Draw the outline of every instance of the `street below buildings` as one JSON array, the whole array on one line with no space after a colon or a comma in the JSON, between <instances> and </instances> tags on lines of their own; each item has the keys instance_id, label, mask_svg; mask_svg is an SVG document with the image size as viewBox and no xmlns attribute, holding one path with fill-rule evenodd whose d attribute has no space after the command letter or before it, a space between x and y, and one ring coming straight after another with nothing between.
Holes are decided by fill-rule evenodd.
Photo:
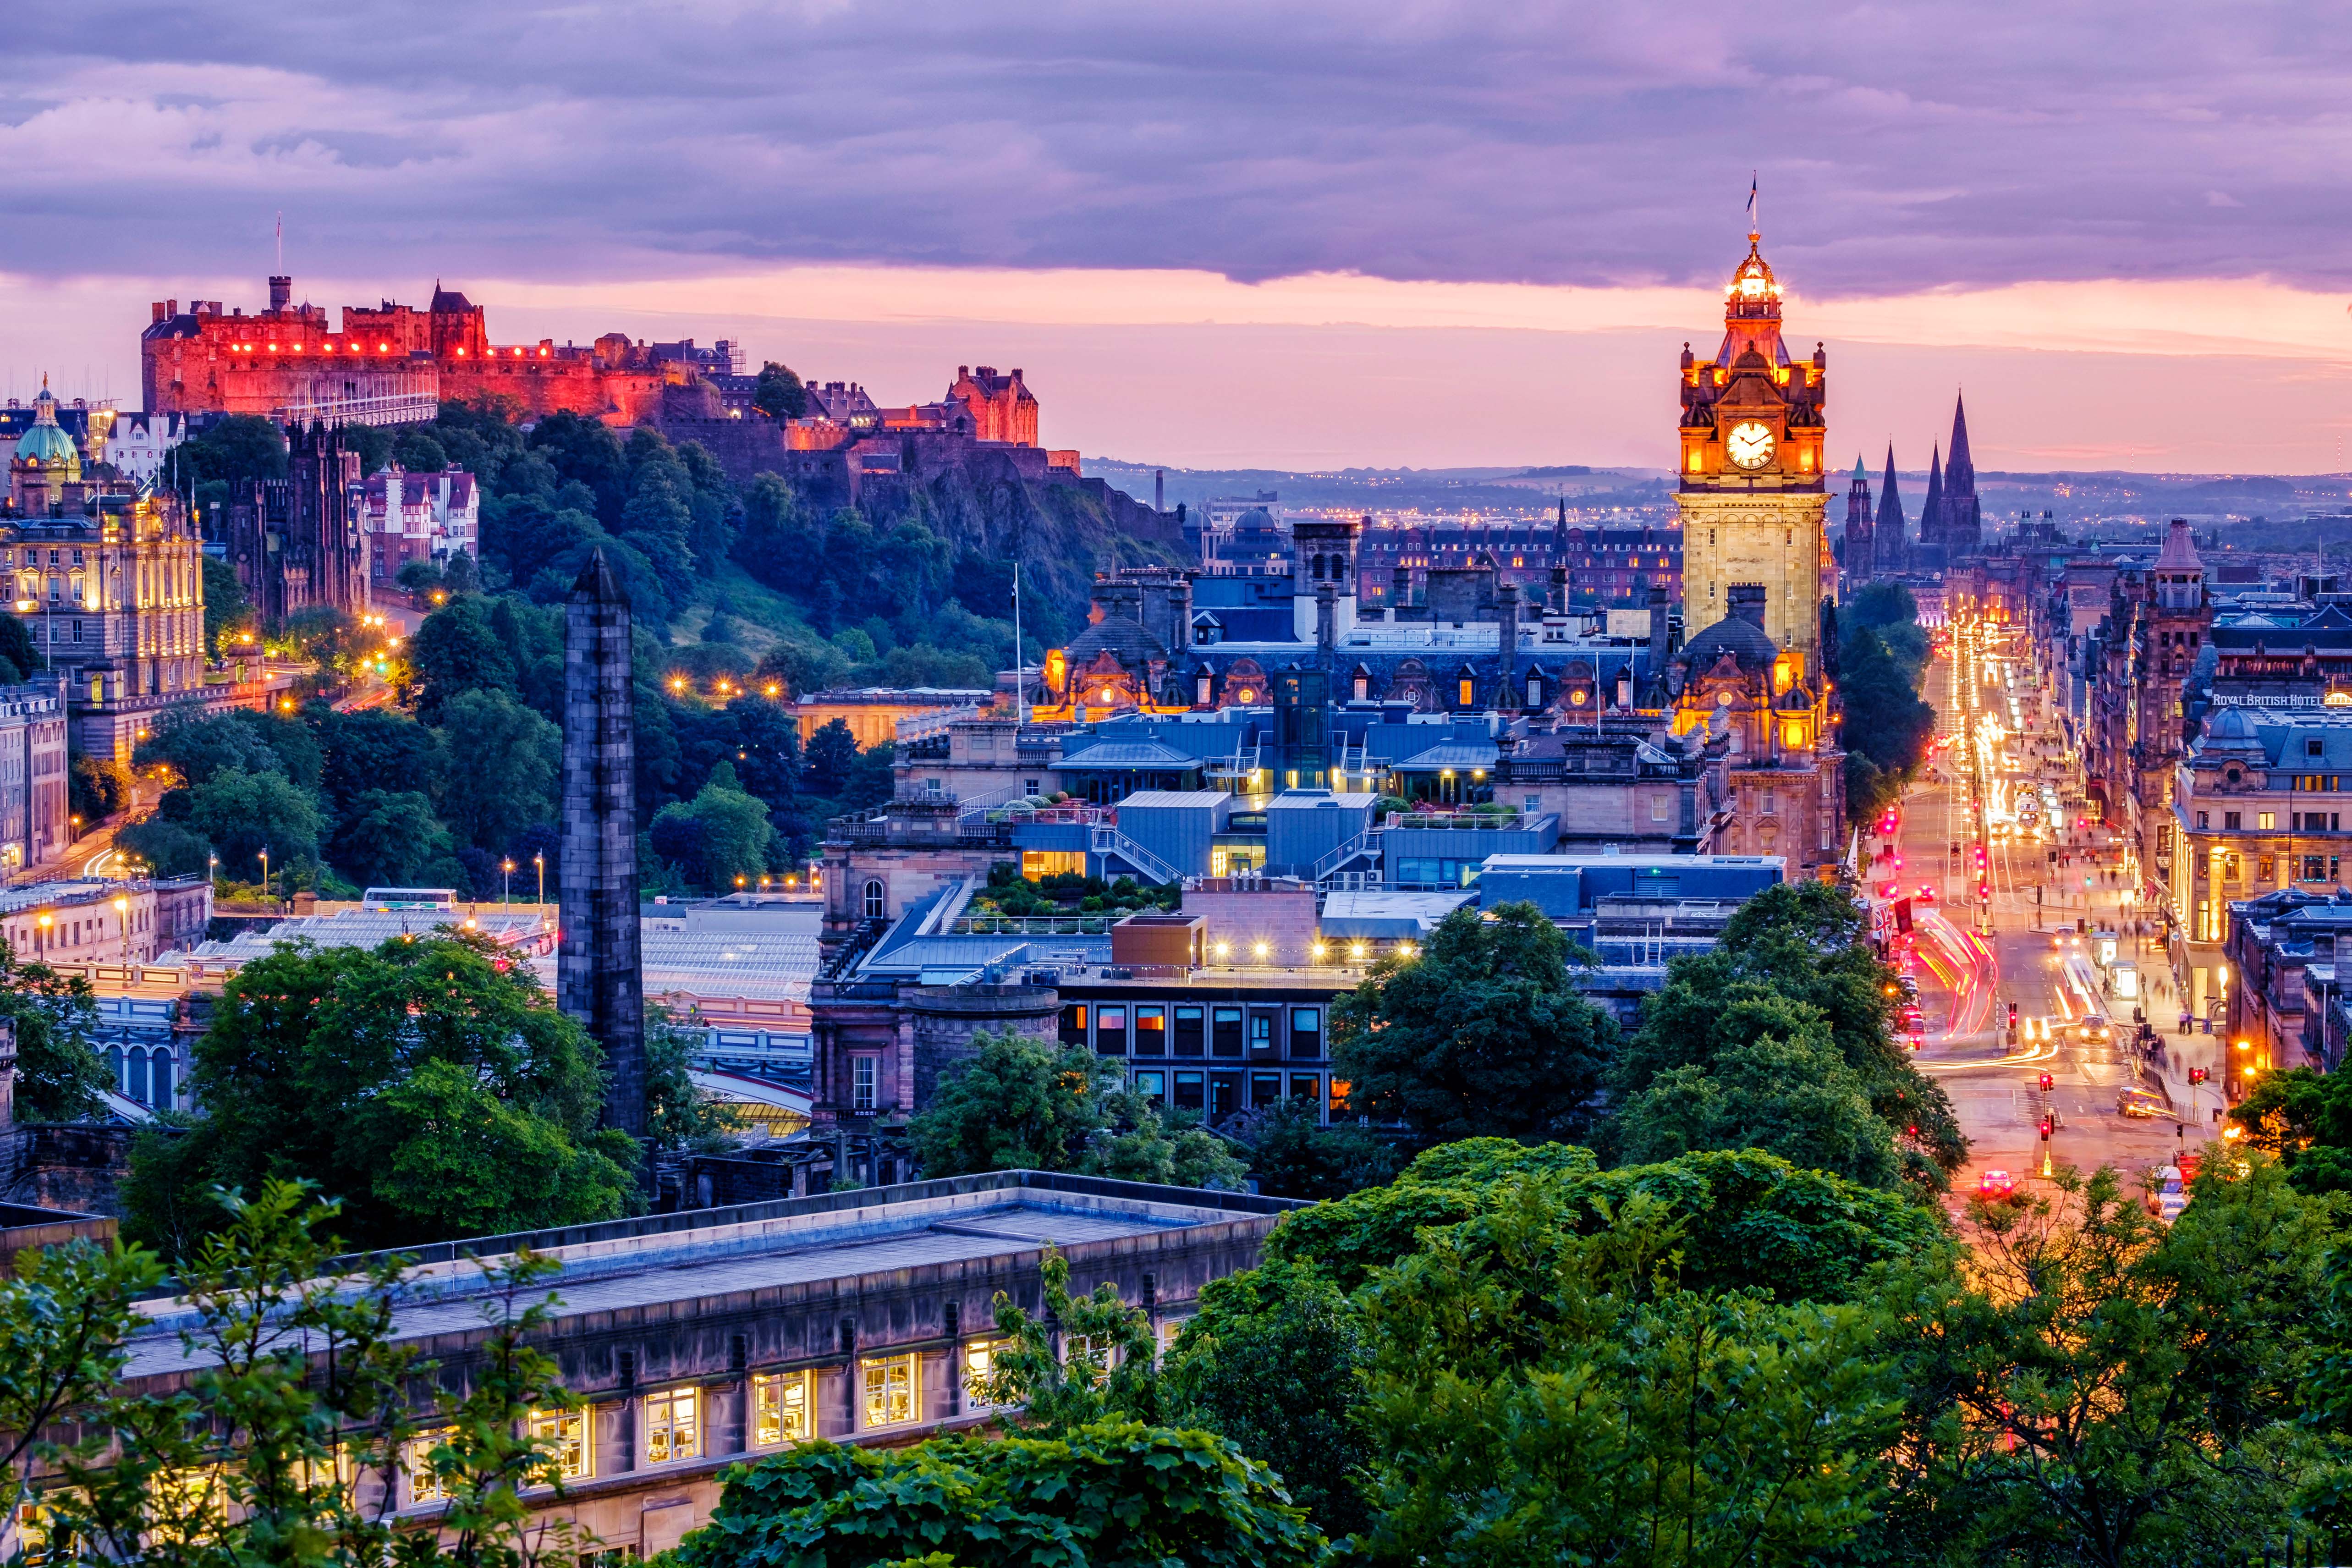
<instances>
[{"instance_id":1,"label":"street below buildings","mask_svg":"<svg viewBox=\"0 0 2352 1568\"><path fill-rule=\"evenodd\" d=\"M1869 889L1881 905L1909 900L1909 933L1887 919L1892 960L1917 984L1916 1064L1944 1086L1971 1147L1969 1165L1953 1179L1956 1211L1990 1170L2031 1191L2048 1165L2117 1166L2130 1184L2218 1134L2218 1081L2189 1082L2190 1068L2219 1068L2215 1040L2179 1033L2175 987L2118 844L2088 818L2078 764L2052 724L2021 636L1963 624L1931 664L1926 695L1939 715L1932 756L1900 805L1895 834L1866 838Z\"/></svg>"}]
</instances>

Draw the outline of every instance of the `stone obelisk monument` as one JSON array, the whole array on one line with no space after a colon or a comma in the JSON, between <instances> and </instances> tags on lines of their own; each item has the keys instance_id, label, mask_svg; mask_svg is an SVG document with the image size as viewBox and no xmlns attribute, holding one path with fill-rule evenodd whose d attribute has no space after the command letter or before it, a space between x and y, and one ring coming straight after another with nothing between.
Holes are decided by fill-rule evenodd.
<instances>
[{"instance_id":1,"label":"stone obelisk monument","mask_svg":"<svg viewBox=\"0 0 2352 1568\"><path fill-rule=\"evenodd\" d=\"M634 779L631 616L625 595L599 550L587 562L566 606L560 889L559 1005L598 1039L608 1068L605 1123L643 1140L647 1125Z\"/></svg>"}]
</instances>

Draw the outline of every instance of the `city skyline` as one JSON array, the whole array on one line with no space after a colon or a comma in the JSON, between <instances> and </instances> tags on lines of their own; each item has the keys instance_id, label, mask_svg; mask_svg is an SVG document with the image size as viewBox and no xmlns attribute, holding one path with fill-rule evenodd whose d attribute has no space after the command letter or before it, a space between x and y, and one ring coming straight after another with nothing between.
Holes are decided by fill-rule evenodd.
<instances>
[{"instance_id":1,"label":"city skyline","mask_svg":"<svg viewBox=\"0 0 2352 1568\"><path fill-rule=\"evenodd\" d=\"M257 304L282 210L288 268L318 304L421 297L437 275L492 307L518 334L735 337L817 375L864 380L886 401L930 396L942 357L1024 363L1063 413L1057 437L1090 453L1195 466L1668 461L1639 388L1664 348L1702 331L1740 248L1750 171L1796 331L1828 340L1844 390L1830 414L1832 447L1924 444L1957 386L1970 388L1985 468L2341 472L2346 420L2328 394L2352 368L2346 265L2332 246L2335 49L2311 29L2158 8L2051 21L2017 5L1986 8L1961 28L1927 8L1836 10L1798 29L1636 6L1597 20L1542 6L1507 21L1433 6L1362 29L1335 9L1160 19L1055 6L1018 30L977 16L875 16L857 6L567 9L560 27L528 7L456 18L402 4L373 6L365 68L352 68L341 25L217 3L102 29L109 8L22 19L23 72L0 95L0 185L16 216L0 247L1 373L25 396L46 368L62 391L129 397L146 300L194 295ZM1216 398L1167 399L1167 379L1213 379ZM2194 365L2197 396L2160 388Z\"/></svg>"}]
</instances>

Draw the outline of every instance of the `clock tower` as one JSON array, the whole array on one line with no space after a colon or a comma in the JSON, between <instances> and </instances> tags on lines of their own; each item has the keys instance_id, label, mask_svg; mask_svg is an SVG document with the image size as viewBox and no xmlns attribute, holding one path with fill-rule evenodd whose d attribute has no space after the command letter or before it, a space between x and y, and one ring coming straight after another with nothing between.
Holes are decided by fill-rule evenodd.
<instances>
[{"instance_id":1,"label":"clock tower","mask_svg":"<svg viewBox=\"0 0 2352 1568\"><path fill-rule=\"evenodd\" d=\"M1698 359L1685 343L1681 361L1678 508L1684 531L1685 625L1695 633L1730 615L1735 593L1750 616L1760 597L1764 631L1790 658L1790 675L1817 684L1824 584L1831 583L1824 521L1828 495L1823 470L1825 353L1818 344L1809 361L1792 362L1781 336L1781 290L1759 250L1760 234L1750 232L1751 247L1727 289L1724 339L1712 358Z\"/></svg>"}]
</instances>

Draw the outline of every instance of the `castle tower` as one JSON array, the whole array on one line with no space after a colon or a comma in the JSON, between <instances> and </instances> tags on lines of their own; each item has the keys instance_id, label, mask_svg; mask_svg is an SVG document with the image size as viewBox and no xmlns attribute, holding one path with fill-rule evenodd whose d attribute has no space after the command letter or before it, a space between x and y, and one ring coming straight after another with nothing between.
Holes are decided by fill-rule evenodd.
<instances>
[{"instance_id":1,"label":"castle tower","mask_svg":"<svg viewBox=\"0 0 2352 1568\"><path fill-rule=\"evenodd\" d=\"M566 607L558 1003L598 1040L608 1069L605 1123L643 1140L647 1130L634 784L631 618L627 599L599 550L593 554L574 585Z\"/></svg>"},{"instance_id":2,"label":"castle tower","mask_svg":"<svg viewBox=\"0 0 2352 1568\"><path fill-rule=\"evenodd\" d=\"M1848 581L1856 584L1866 582L1875 574L1870 488L1863 459L1859 454L1850 482L1842 566Z\"/></svg>"},{"instance_id":3,"label":"castle tower","mask_svg":"<svg viewBox=\"0 0 2352 1568\"><path fill-rule=\"evenodd\" d=\"M1941 535L1949 557L1955 559L1977 553L1982 543L1981 505L1977 496L1965 418L1964 400L1957 397L1949 458L1943 473Z\"/></svg>"},{"instance_id":4,"label":"castle tower","mask_svg":"<svg viewBox=\"0 0 2352 1568\"><path fill-rule=\"evenodd\" d=\"M1792 361L1781 337L1781 290L1760 252L1760 234L1750 231L1751 249L1736 269L1727 291L1724 338L1712 360L1696 360L1686 343L1682 358L1678 511L1685 532L1685 625L1703 629L1727 616L1733 586L1762 589L1762 626L1774 645L1792 654L1795 675L1809 678L1814 669L1819 636L1827 493L1822 466L1826 354L1818 345L1808 362Z\"/></svg>"},{"instance_id":5,"label":"castle tower","mask_svg":"<svg viewBox=\"0 0 2352 1568\"><path fill-rule=\"evenodd\" d=\"M1908 570L1907 521L1900 502L1895 457L1890 442L1881 487L1874 531L1874 541L1876 575L1890 575Z\"/></svg>"}]
</instances>

